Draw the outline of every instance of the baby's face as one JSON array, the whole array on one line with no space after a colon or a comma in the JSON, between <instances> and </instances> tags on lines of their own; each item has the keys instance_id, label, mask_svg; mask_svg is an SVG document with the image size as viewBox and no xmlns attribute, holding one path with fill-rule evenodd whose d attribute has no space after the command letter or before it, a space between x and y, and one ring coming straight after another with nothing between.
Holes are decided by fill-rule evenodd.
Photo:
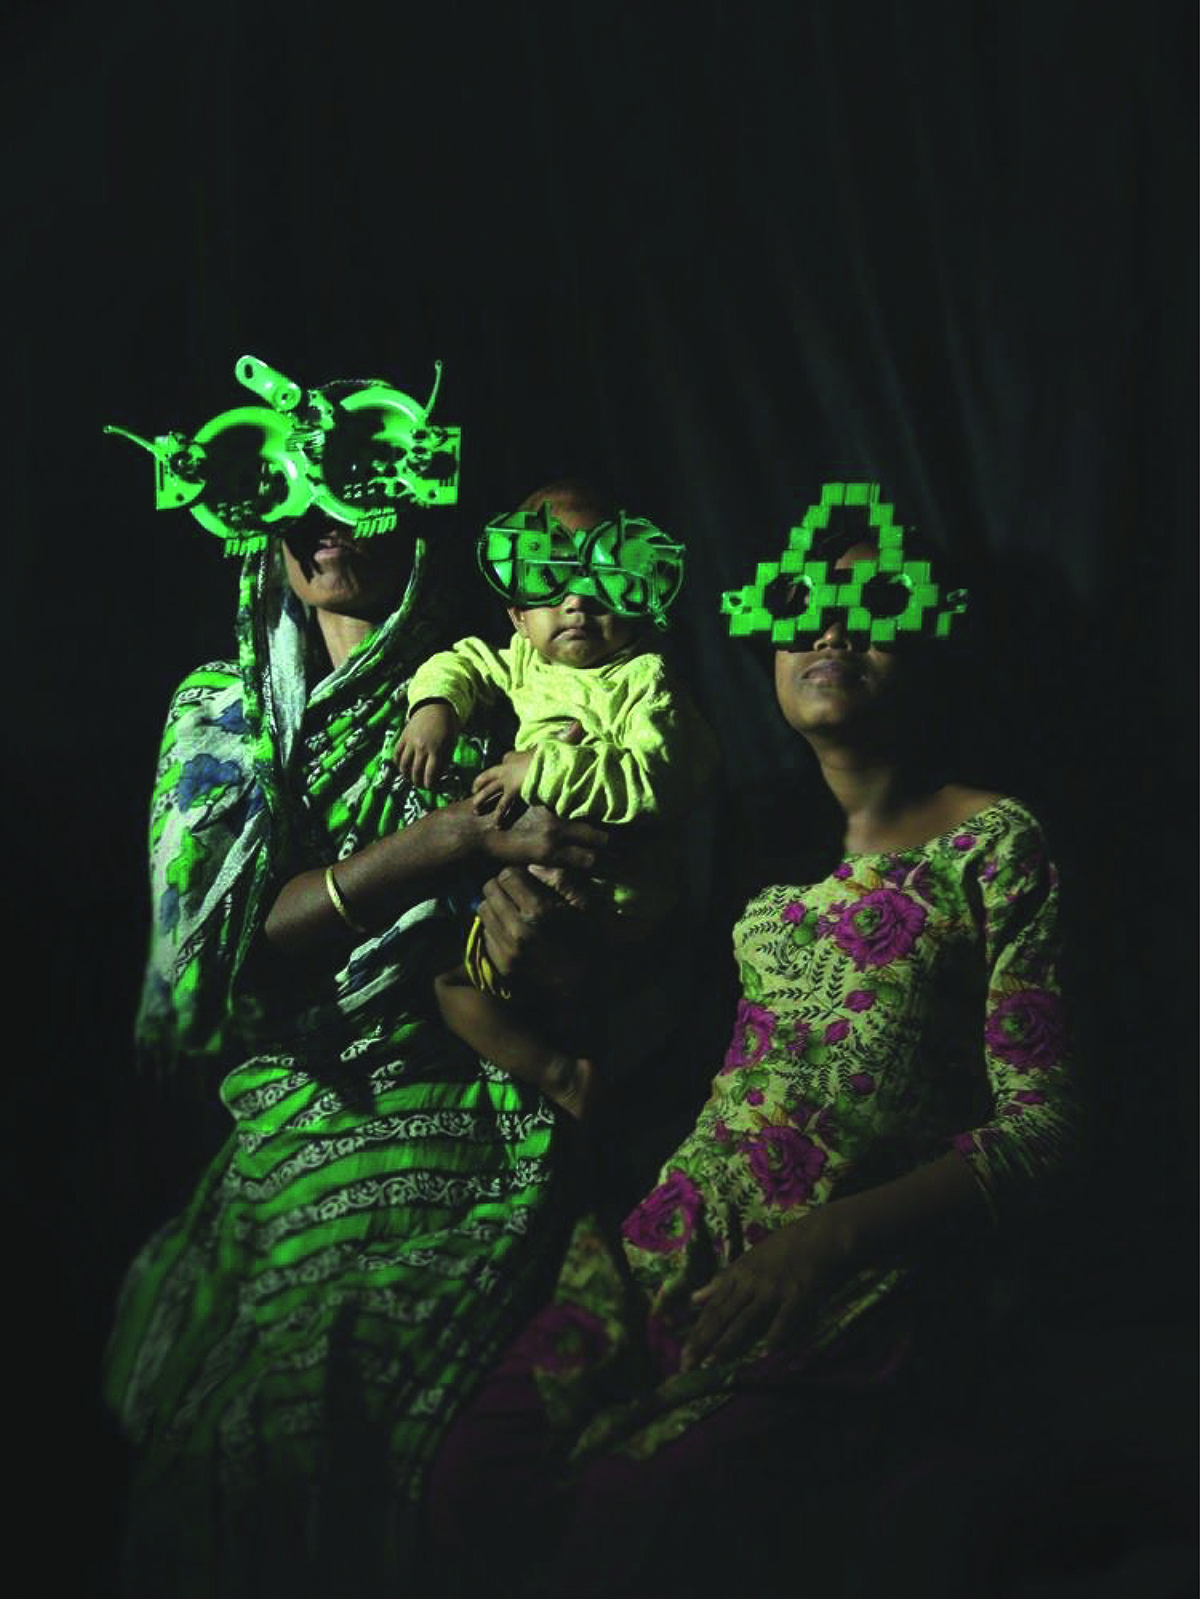
<instances>
[{"instance_id":1,"label":"baby's face","mask_svg":"<svg viewBox=\"0 0 1200 1599\"><path fill-rule=\"evenodd\" d=\"M639 628L638 620L619 616L603 608L594 599L569 593L559 604L509 610L515 628L545 660L584 669L598 666L635 641Z\"/></svg>"}]
</instances>

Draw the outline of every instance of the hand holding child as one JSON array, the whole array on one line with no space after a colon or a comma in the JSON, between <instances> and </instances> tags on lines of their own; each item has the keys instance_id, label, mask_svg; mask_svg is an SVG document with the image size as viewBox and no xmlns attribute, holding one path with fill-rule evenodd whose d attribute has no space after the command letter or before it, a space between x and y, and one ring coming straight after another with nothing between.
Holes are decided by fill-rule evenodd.
<instances>
[{"instance_id":1,"label":"hand holding child","mask_svg":"<svg viewBox=\"0 0 1200 1599\"><path fill-rule=\"evenodd\" d=\"M458 716L447 700L428 700L417 707L411 714L397 742L393 758L402 774L415 786L430 789L448 766L458 732Z\"/></svg>"}]
</instances>

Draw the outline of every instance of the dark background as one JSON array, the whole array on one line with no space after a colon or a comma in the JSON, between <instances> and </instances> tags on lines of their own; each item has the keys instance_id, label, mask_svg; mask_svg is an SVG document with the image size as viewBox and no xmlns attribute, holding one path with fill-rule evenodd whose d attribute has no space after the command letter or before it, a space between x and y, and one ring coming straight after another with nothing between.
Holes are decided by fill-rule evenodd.
<instances>
[{"instance_id":1,"label":"dark background","mask_svg":"<svg viewBox=\"0 0 1200 1599\"><path fill-rule=\"evenodd\" d=\"M1152 1485L1140 1498L1115 1468L1071 1545L1076 1565L1114 1566L1180 1534L1173 1496L1191 1483L1195 1214L1195 680L1196 22L1192 4L930 4L393 6L268 7L218 1L200 9L76 5L11 17L5 82L8 528L11 705L9 946L22 951L9 999L7 1214L14 1251L9 1316L32 1515L71 1503L77 1531L46 1558L105 1562L115 1466L93 1398L98 1354L119 1272L159 1213L145 1109L131 1073L130 1026L147 923L142 834L157 739L170 689L188 668L229 648L235 569L188 516L154 513L150 461L100 428L187 429L239 400L233 362L251 351L304 382L379 373L423 398L436 356L446 363L437 417L465 428L461 536L558 470L597 466L690 547L677 646L724 744L732 788L760 792L795 759L755 654L728 644L717 614L721 588L741 586L830 479L878 479L900 518L951 549L970 581L985 679L973 730L981 777L1035 804L1064 866L1092 1166L1085 1197L1042 1261L1050 1330L1017 1349L1036 1397L1025 1411L1091 1462L1119 1460ZM1071 1466L1053 1488L1084 1517Z\"/></svg>"}]
</instances>

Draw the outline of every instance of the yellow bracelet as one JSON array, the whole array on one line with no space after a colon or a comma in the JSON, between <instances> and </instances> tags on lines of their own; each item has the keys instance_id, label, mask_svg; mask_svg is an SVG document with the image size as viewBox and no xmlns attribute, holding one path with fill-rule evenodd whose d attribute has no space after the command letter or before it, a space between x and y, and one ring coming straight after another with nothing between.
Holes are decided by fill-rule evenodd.
<instances>
[{"instance_id":1,"label":"yellow bracelet","mask_svg":"<svg viewBox=\"0 0 1200 1599\"><path fill-rule=\"evenodd\" d=\"M329 866L325 869L324 878L325 886L330 901L341 920L351 931L361 936L370 936L368 930L353 918L333 875L333 867Z\"/></svg>"}]
</instances>

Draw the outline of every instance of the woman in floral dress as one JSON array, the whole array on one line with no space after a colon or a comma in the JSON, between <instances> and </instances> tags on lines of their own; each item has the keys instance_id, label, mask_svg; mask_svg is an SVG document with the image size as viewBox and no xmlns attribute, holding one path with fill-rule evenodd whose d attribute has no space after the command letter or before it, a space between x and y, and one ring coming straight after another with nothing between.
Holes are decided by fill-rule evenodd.
<instances>
[{"instance_id":1,"label":"woman in floral dress","mask_svg":"<svg viewBox=\"0 0 1200 1599\"><path fill-rule=\"evenodd\" d=\"M964 1264L990 1230L1006 1229L1062 1163L1071 1143L1067 1040L1059 992L1056 876L1037 820L1016 800L929 777L928 754L938 643L891 648L853 644L838 619L805 646L776 651L775 690L784 718L810 744L844 819L840 858L820 881L771 884L752 897L732 935L742 991L731 1042L694 1129L663 1166L657 1185L615 1231L591 1215L578 1225L551 1303L525 1331L444 1447L434 1484L433 1531L447 1552L465 1516L497 1534L472 1546L529 1548L518 1531L525 1516L542 1527L541 1561L518 1576L532 1592L616 1592L650 1559L692 1587L747 1574L748 1545L796 1540L797 1576L816 1528L789 1520L819 1505L822 1486L851 1480L907 1356L947 1305L966 1301ZM754 1537L732 1543L724 1534L751 1506L760 1524ZM874 545L855 544L839 564L875 554Z\"/></svg>"}]
</instances>

